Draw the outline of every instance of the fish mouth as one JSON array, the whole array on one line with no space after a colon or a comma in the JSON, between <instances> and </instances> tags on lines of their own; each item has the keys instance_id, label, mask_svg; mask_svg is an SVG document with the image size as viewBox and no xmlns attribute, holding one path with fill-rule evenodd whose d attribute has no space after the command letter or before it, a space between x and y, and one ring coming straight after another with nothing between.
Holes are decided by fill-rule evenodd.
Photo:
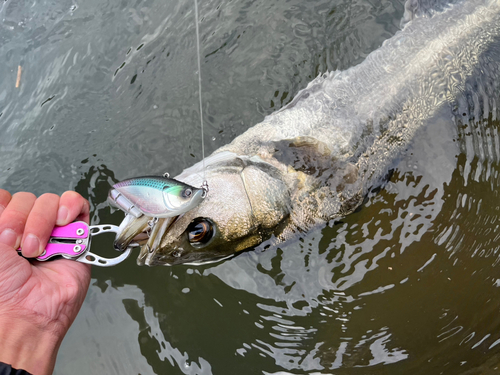
<instances>
[{"instance_id":1,"label":"fish mouth","mask_svg":"<svg viewBox=\"0 0 500 375\"><path fill-rule=\"evenodd\" d=\"M195 258L191 259L181 256L184 252L183 249L174 248L166 255L161 255L156 253L156 251L150 251L147 249L141 248L141 252L137 259L137 264L141 266L147 265L151 267L154 266L172 266L176 265L197 266L218 263L233 257L237 254L231 254L217 258L213 259L200 260Z\"/></svg>"},{"instance_id":2,"label":"fish mouth","mask_svg":"<svg viewBox=\"0 0 500 375\"><path fill-rule=\"evenodd\" d=\"M183 264L196 266L220 262L237 254L230 254L218 256L211 254L207 257L205 252L200 253L184 247L189 245L185 243L181 242L177 244L171 244L166 247L161 247L163 240L171 228L182 215L176 217L161 219L157 222L151 231L147 243L143 244L137 259L138 266L170 266Z\"/></svg>"},{"instance_id":3,"label":"fish mouth","mask_svg":"<svg viewBox=\"0 0 500 375\"><path fill-rule=\"evenodd\" d=\"M221 258L201 260L199 252L198 254L183 248L182 244L168 246L168 248L162 248L162 241L171 229L174 223L184 215L158 219L142 216L138 218L127 215L120 227L122 231L115 241L115 248L119 250L125 249L129 246L140 246L140 251L136 261L139 266L159 266L157 265L169 266L181 264L192 265L198 265L217 262L228 257L225 256Z\"/></svg>"},{"instance_id":4,"label":"fish mouth","mask_svg":"<svg viewBox=\"0 0 500 375\"><path fill-rule=\"evenodd\" d=\"M139 255L137 259L137 264L141 266L145 265L149 266L162 265L172 265L176 262L168 262L165 256L158 254L158 250L160 249L161 241L165 235L181 215L179 216L171 217L160 219L156 222L148 234L148 239L146 243L142 245ZM171 253L175 253L175 249L171 252ZM138 234L139 237L142 234Z\"/></svg>"},{"instance_id":5,"label":"fish mouth","mask_svg":"<svg viewBox=\"0 0 500 375\"><path fill-rule=\"evenodd\" d=\"M119 231L114 241L114 248L119 251L124 251L130 246L140 246L146 242L147 238L147 230L149 226L148 224L150 219L144 216L144 215L138 218L134 217L133 215L127 214L122 222L119 227Z\"/></svg>"}]
</instances>

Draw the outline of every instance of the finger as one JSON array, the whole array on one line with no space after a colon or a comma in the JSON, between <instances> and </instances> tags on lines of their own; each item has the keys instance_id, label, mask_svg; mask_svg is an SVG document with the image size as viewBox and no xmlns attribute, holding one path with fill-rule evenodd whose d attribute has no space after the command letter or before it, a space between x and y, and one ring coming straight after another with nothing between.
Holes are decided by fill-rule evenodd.
<instances>
[{"instance_id":1,"label":"finger","mask_svg":"<svg viewBox=\"0 0 500 375\"><path fill-rule=\"evenodd\" d=\"M27 193L23 192L14 194L0 217L0 243L3 243L14 248L19 248L21 237L23 233L27 218L35 202L36 198L32 193Z\"/></svg>"},{"instance_id":2,"label":"finger","mask_svg":"<svg viewBox=\"0 0 500 375\"><path fill-rule=\"evenodd\" d=\"M28 258L39 256L44 250L56 223L56 218L58 210L60 197L54 194L44 194L36 200L27 219L24 231L21 248L23 256Z\"/></svg>"},{"instance_id":3,"label":"finger","mask_svg":"<svg viewBox=\"0 0 500 375\"><path fill-rule=\"evenodd\" d=\"M63 193L60 199L59 204L59 209L56 224L59 226L67 225L68 224L76 219L89 223L89 218L90 206L88 201L79 194L73 191L68 191Z\"/></svg>"},{"instance_id":4,"label":"finger","mask_svg":"<svg viewBox=\"0 0 500 375\"><path fill-rule=\"evenodd\" d=\"M0 190L0 215L1 217L2 213L7 206L11 199L11 196L9 192L5 190L1 189Z\"/></svg>"}]
</instances>

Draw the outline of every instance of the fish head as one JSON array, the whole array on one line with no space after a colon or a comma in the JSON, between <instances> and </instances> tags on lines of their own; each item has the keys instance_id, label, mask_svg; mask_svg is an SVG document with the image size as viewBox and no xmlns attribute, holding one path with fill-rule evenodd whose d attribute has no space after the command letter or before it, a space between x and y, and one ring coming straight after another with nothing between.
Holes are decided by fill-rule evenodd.
<instances>
[{"instance_id":1,"label":"fish head","mask_svg":"<svg viewBox=\"0 0 500 375\"><path fill-rule=\"evenodd\" d=\"M206 263L222 259L259 244L271 236L275 228L289 216L290 200L287 186L281 178L278 169L266 164L234 157L232 159L208 165L203 176L189 174L189 169L175 178L195 186L203 181L203 177L207 181L209 190L207 196L196 208L176 217L159 219L152 230L148 242L143 245L137 261L139 265L172 265L185 263L194 264ZM136 230L141 226L135 225ZM198 182L195 178L202 178Z\"/></svg>"}]
</instances>

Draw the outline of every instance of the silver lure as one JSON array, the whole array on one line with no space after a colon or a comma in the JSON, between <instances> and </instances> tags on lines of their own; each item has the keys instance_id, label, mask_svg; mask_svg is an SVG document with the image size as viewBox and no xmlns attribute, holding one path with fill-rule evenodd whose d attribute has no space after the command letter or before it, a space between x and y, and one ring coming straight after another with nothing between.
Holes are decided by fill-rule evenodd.
<instances>
[{"instance_id":1,"label":"silver lure","mask_svg":"<svg viewBox=\"0 0 500 375\"><path fill-rule=\"evenodd\" d=\"M115 184L109 193L108 199L111 204L136 217L145 216L157 218L165 218L178 216L198 206L206 196L207 192L207 188L197 188L171 178L160 176L145 176L128 179Z\"/></svg>"}]
</instances>

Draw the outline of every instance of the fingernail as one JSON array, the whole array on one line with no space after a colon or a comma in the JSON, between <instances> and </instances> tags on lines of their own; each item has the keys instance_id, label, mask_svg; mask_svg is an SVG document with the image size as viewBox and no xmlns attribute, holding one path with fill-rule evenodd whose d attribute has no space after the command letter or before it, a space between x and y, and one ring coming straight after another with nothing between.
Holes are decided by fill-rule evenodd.
<instances>
[{"instance_id":1,"label":"fingernail","mask_svg":"<svg viewBox=\"0 0 500 375\"><path fill-rule=\"evenodd\" d=\"M7 245L13 247L15 246L18 238L17 234L11 229L5 229L0 235L0 243L6 244Z\"/></svg>"},{"instance_id":2,"label":"fingernail","mask_svg":"<svg viewBox=\"0 0 500 375\"><path fill-rule=\"evenodd\" d=\"M56 223L58 225L62 225L66 224L66 221L69 214L69 210L65 206L61 206L58 211Z\"/></svg>"},{"instance_id":3,"label":"fingernail","mask_svg":"<svg viewBox=\"0 0 500 375\"><path fill-rule=\"evenodd\" d=\"M22 246L22 250L23 256L28 257L35 257L39 255L40 253L40 242L38 238L34 235L32 234L28 234L30 235L27 235L23 242Z\"/></svg>"}]
</instances>

